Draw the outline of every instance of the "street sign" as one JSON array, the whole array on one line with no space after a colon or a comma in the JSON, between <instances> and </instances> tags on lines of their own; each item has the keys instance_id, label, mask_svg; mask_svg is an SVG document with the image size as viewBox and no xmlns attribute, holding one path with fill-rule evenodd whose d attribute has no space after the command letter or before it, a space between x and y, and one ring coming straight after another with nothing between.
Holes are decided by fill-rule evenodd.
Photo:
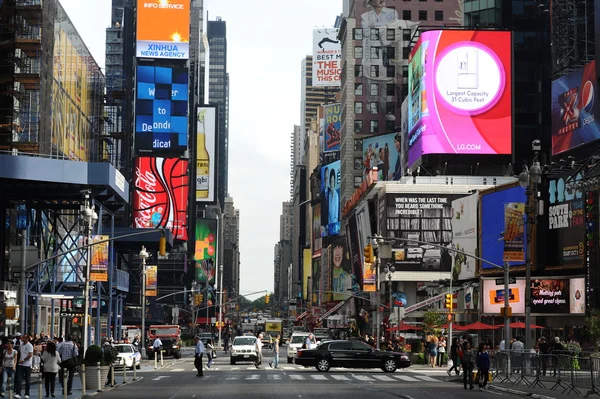
<instances>
[{"instance_id":1,"label":"street sign","mask_svg":"<svg viewBox=\"0 0 600 399\"><path fill-rule=\"evenodd\" d=\"M495 279L496 286L497 285L504 285L504 278L497 278L499 279ZM516 278L514 277L509 277L509 284L516 284Z\"/></svg>"},{"instance_id":2,"label":"street sign","mask_svg":"<svg viewBox=\"0 0 600 399\"><path fill-rule=\"evenodd\" d=\"M21 279L21 271L16 271L18 272L12 272L12 276L13 280L17 280ZM26 278L29 279L33 278L33 272L26 272Z\"/></svg>"}]
</instances>

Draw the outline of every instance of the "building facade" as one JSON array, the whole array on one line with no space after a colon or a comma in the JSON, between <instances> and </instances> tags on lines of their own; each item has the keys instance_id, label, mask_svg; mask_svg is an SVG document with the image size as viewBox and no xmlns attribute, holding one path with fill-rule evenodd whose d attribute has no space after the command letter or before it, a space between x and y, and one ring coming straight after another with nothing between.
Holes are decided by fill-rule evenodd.
<instances>
[{"instance_id":1,"label":"building facade","mask_svg":"<svg viewBox=\"0 0 600 399\"><path fill-rule=\"evenodd\" d=\"M223 289L231 297L239 295L240 279L240 258L239 243L240 221L240 211L234 207L234 199L229 196L225 198L225 207L223 213L223 244L224 250L222 263L224 267L223 282Z\"/></svg>"}]
</instances>

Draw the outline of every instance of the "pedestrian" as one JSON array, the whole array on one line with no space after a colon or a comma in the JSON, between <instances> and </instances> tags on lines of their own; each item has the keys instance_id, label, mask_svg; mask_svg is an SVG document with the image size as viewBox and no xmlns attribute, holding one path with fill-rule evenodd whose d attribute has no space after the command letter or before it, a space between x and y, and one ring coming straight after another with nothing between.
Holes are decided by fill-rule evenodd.
<instances>
[{"instance_id":1,"label":"pedestrian","mask_svg":"<svg viewBox=\"0 0 600 399\"><path fill-rule=\"evenodd\" d=\"M0 391L0 397L4 397L6 391L6 387L8 378L14 379L17 363L18 356L17 351L13 349L13 342L9 339L6 344L6 348L2 352L2 359L1 363L2 369L2 385Z\"/></svg>"},{"instance_id":2,"label":"pedestrian","mask_svg":"<svg viewBox=\"0 0 600 399\"><path fill-rule=\"evenodd\" d=\"M33 352L33 345L29 341L29 336L25 334L21 338L22 342L19 348L19 361L16 370L17 378L15 380L15 398L21 398L20 394L21 390L21 385L25 382L25 394L24 398L29 398L30 390L30 383Z\"/></svg>"},{"instance_id":3,"label":"pedestrian","mask_svg":"<svg viewBox=\"0 0 600 399\"><path fill-rule=\"evenodd\" d=\"M206 366L209 370L210 369L213 361L213 353L214 349L213 340L208 338L206 347L207 357L208 361Z\"/></svg>"},{"instance_id":4,"label":"pedestrian","mask_svg":"<svg viewBox=\"0 0 600 399\"><path fill-rule=\"evenodd\" d=\"M260 367L261 362L262 364L262 341L263 335L264 334L260 333L255 341L255 347L256 357L255 366L258 370Z\"/></svg>"},{"instance_id":5,"label":"pedestrian","mask_svg":"<svg viewBox=\"0 0 600 399\"><path fill-rule=\"evenodd\" d=\"M516 336L511 346L511 352L513 371L514 373L518 373L521 371L522 355L524 349L524 345L519 336Z\"/></svg>"},{"instance_id":6,"label":"pedestrian","mask_svg":"<svg viewBox=\"0 0 600 399\"><path fill-rule=\"evenodd\" d=\"M432 335L430 340L428 349L429 351L429 358L430 364L432 368L436 367L435 365L437 357L438 343L438 338L434 335Z\"/></svg>"},{"instance_id":7,"label":"pedestrian","mask_svg":"<svg viewBox=\"0 0 600 399\"><path fill-rule=\"evenodd\" d=\"M134 340L133 338L132 344L135 348L138 352L139 351L139 347L140 339L139 335L135 335Z\"/></svg>"},{"instance_id":8,"label":"pedestrian","mask_svg":"<svg viewBox=\"0 0 600 399\"><path fill-rule=\"evenodd\" d=\"M437 365L437 367L442 367L444 365L445 361L444 356L445 358L446 352L446 341L444 336L441 336L438 343Z\"/></svg>"},{"instance_id":9,"label":"pedestrian","mask_svg":"<svg viewBox=\"0 0 600 399\"><path fill-rule=\"evenodd\" d=\"M61 367L59 365L61 362L60 354L57 352L55 343L51 341L47 345L46 350L41 357L41 363L43 366L43 376L45 383L46 397L55 397L55 387L56 375Z\"/></svg>"},{"instance_id":10,"label":"pedestrian","mask_svg":"<svg viewBox=\"0 0 600 399\"><path fill-rule=\"evenodd\" d=\"M463 344L463 356L461 361L463 372L463 377L464 389L467 390L467 381L468 381L471 391L474 387L473 382L473 378L472 373L474 364L472 356L471 346L469 342L465 341Z\"/></svg>"},{"instance_id":11,"label":"pedestrian","mask_svg":"<svg viewBox=\"0 0 600 399\"><path fill-rule=\"evenodd\" d=\"M487 389L487 385L489 377L490 362L490 358L489 354L486 349L483 343L479 345L477 357L478 378L479 386L479 390Z\"/></svg>"},{"instance_id":12,"label":"pedestrian","mask_svg":"<svg viewBox=\"0 0 600 399\"><path fill-rule=\"evenodd\" d=\"M226 353L228 352L229 340L229 335L227 334L226 333L223 339L224 345L224 352Z\"/></svg>"},{"instance_id":13,"label":"pedestrian","mask_svg":"<svg viewBox=\"0 0 600 399\"><path fill-rule=\"evenodd\" d=\"M274 356L273 361L269 363L269 366L273 368L273 367L277 369L279 365L279 350L280 336L281 335L277 334L273 343L273 350Z\"/></svg>"},{"instance_id":14,"label":"pedestrian","mask_svg":"<svg viewBox=\"0 0 600 399\"><path fill-rule=\"evenodd\" d=\"M204 345L197 335L194 339L196 344L195 351L195 356L194 365L197 370L197 376L202 378L203 374L202 361L202 357L205 351L205 349Z\"/></svg>"},{"instance_id":15,"label":"pedestrian","mask_svg":"<svg viewBox=\"0 0 600 399\"><path fill-rule=\"evenodd\" d=\"M75 368L77 365L77 358L79 354L78 348L72 340L72 336L67 336L63 342L57 346L61 360L59 374L59 381L62 387L64 384L64 376L67 372L67 393L70 395L72 391L73 379Z\"/></svg>"},{"instance_id":16,"label":"pedestrian","mask_svg":"<svg viewBox=\"0 0 600 399\"><path fill-rule=\"evenodd\" d=\"M450 377L451 375L452 370L454 370L457 377L460 373L459 363L458 348L458 338L453 338L450 350L450 357L451 359L453 364L447 372Z\"/></svg>"}]
</instances>

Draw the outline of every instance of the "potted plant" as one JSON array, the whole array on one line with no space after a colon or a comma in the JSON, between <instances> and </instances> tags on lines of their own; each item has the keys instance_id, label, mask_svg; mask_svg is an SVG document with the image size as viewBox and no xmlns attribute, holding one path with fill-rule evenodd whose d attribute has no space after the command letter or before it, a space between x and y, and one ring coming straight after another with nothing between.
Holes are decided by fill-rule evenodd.
<instances>
[{"instance_id":1,"label":"potted plant","mask_svg":"<svg viewBox=\"0 0 600 399\"><path fill-rule=\"evenodd\" d=\"M93 391L101 391L103 388L110 370L110 366L117 357L112 350L102 350L101 346L93 345L87 349L83 362L85 366L85 381L87 389ZM100 379L98 379L98 369L100 372Z\"/></svg>"}]
</instances>

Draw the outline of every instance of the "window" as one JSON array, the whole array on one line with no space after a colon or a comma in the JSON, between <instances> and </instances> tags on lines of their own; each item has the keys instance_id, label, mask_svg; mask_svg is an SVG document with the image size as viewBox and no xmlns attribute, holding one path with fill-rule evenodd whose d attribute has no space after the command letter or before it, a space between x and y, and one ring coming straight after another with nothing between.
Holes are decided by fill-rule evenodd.
<instances>
[{"instance_id":1,"label":"window","mask_svg":"<svg viewBox=\"0 0 600 399\"><path fill-rule=\"evenodd\" d=\"M359 188L362 183L362 176L354 176L354 188Z\"/></svg>"},{"instance_id":2,"label":"window","mask_svg":"<svg viewBox=\"0 0 600 399\"><path fill-rule=\"evenodd\" d=\"M379 94L379 87L378 83L370 83L370 95L373 96L378 96Z\"/></svg>"},{"instance_id":3,"label":"window","mask_svg":"<svg viewBox=\"0 0 600 399\"><path fill-rule=\"evenodd\" d=\"M361 102L355 102L354 105L354 113L357 114L362 114L363 112L363 103Z\"/></svg>"},{"instance_id":4,"label":"window","mask_svg":"<svg viewBox=\"0 0 600 399\"><path fill-rule=\"evenodd\" d=\"M347 341L343 342L336 342L329 345L329 350L332 351L349 351L353 349L351 341Z\"/></svg>"},{"instance_id":5,"label":"window","mask_svg":"<svg viewBox=\"0 0 600 399\"><path fill-rule=\"evenodd\" d=\"M411 10L403 10L402 12L402 16L403 20L411 20Z\"/></svg>"},{"instance_id":6,"label":"window","mask_svg":"<svg viewBox=\"0 0 600 399\"><path fill-rule=\"evenodd\" d=\"M387 29L386 32L386 40L391 41L395 41L395 30L393 29Z\"/></svg>"},{"instance_id":7,"label":"window","mask_svg":"<svg viewBox=\"0 0 600 399\"><path fill-rule=\"evenodd\" d=\"M395 47L386 47L386 52L388 60L392 60L396 58L395 55Z\"/></svg>"},{"instance_id":8,"label":"window","mask_svg":"<svg viewBox=\"0 0 600 399\"><path fill-rule=\"evenodd\" d=\"M436 10L435 13L435 21L442 21L444 20L443 15L443 11L441 10Z\"/></svg>"},{"instance_id":9,"label":"window","mask_svg":"<svg viewBox=\"0 0 600 399\"><path fill-rule=\"evenodd\" d=\"M371 78L375 78L379 77L379 66L375 65L372 65L370 69L370 76Z\"/></svg>"},{"instance_id":10,"label":"window","mask_svg":"<svg viewBox=\"0 0 600 399\"><path fill-rule=\"evenodd\" d=\"M410 29L404 29L402 32L403 36L403 40L406 41L410 41L411 39L411 33L412 33Z\"/></svg>"},{"instance_id":11,"label":"window","mask_svg":"<svg viewBox=\"0 0 600 399\"><path fill-rule=\"evenodd\" d=\"M386 95L389 96L394 96L395 94L395 85L393 84L388 83L387 85L386 83Z\"/></svg>"},{"instance_id":12,"label":"window","mask_svg":"<svg viewBox=\"0 0 600 399\"><path fill-rule=\"evenodd\" d=\"M392 121L386 120L386 130L387 132L391 132L395 130L396 127L395 122L396 121Z\"/></svg>"},{"instance_id":13,"label":"window","mask_svg":"<svg viewBox=\"0 0 600 399\"><path fill-rule=\"evenodd\" d=\"M443 0L435 0L435 2L443 2Z\"/></svg>"},{"instance_id":14,"label":"window","mask_svg":"<svg viewBox=\"0 0 600 399\"><path fill-rule=\"evenodd\" d=\"M362 157L354 157L354 170L362 170Z\"/></svg>"},{"instance_id":15,"label":"window","mask_svg":"<svg viewBox=\"0 0 600 399\"><path fill-rule=\"evenodd\" d=\"M361 28L354 28L353 31L353 39L356 40L363 40L363 29Z\"/></svg>"},{"instance_id":16,"label":"window","mask_svg":"<svg viewBox=\"0 0 600 399\"><path fill-rule=\"evenodd\" d=\"M378 59L380 58L379 53L380 49L377 47L371 47L370 56L371 59Z\"/></svg>"},{"instance_id":17,"label":"window","mask_svg":"<svg viewBox=\"0 0 600 399\"><path fill-rule=\"evenodd\" d=\"M363 57L363 47L361 46L355 46L354 51L354 58L357 59L362 59Z\"/></svg>"},{"instance_id":18,"label":"window","mask_svg":"<svg viewBox=\"0 0 600 399\"><path fill-rule=\"evenodd\" d=\"M404 60L408 60L410 53L411 50L410 47L403 47L403 56L402 56Z\"/></svg>"},{"instance_id":19,"label":"window","mask_svg":"<svg viewBox=\"0 0 600 399\"><path fill-rule=\"evenodd\" d=\"M424 21L428 20L427 19L427 10L419 10L419 20Z\"/></svg>"},{"instance_id":20,"label":"window","mask_svg":"<svg viewBox=\"0 0 600 399\"><path fill-rule=\"evenodd\" d=\"M378 114L379 109L378 104L377 102L372 102L370 103L369 104L369 111L370 113L375 115Z\"/></svg>"},{"instance_id":21,"label":"window","mask_svg":"<svg viewBox=\"0 0 600 399\"><path fill-rule=\"evenodd\" d=\"M362 342L355 340L349 342L353 343L352 344L352 350L357 351L366 352L370 352L374 349L373 348L366 344ZM422 1L424 0L420 0Z\"/></svg>"},{"instance_id":22,"label":"window","mask_svg":"<svg viewBox=\"0 0 600 399\"><path fill-rule=\"evenodd\" d=\"M363 94L363 84L361 83L357 83L359 84L355 84L355 90L354 92L355 96L362 96Z\"/></svg>"},{"instance_id":23,"label":"window","mask_svg":"<svg viewBox=\"0 0 600 399\"><path fill-rule=\"evenodd\" d=\"M354 68L355 73L354 74L355 77L362 77L363 75L363 66L361 65L355 65Z\"/></svg>"},{"instance_id":24,"label":"window","mask_svg":"<svg viewBox=\"0 0 600 399\"><path fill-rule=\"evenodd\" d=\"M394 114L395 108L395 103L391 102L386 102L386 114Z\"/></svg>"},{"instance_id":25,"label":"window","mask_svg":"<svg viewBox=\"0 0 600 399\"><path fill-rule=\"evenodd\" d=\"M354 139L354 151L357 151L362 152L362 139Z\"/></svg>"},{"instance_id":26,"label":"window","mask_svg":"<svg viewBox=\"0 0 600 399\"><path fill-rule=\"evenodd\" d=\"M405 78L408 78L409 72L408 66L406 65L404 65L403 68L402 76Z\"/></svg>"},{"instance_id":27,"label":"window","mask_svg":"<svg viewBox=\"0 0 600 399\"><path fill-rule=\"evenodd\" d=\"M370 31L370 39L376 41L380 39L379 29L377 28L371 28Z\"/></svg>"},{"instance_id":28,"label":"window","mask_svg":"<svg viewBox=\"0 0 600 399\"><path fill-rule=\"evenodd\" d=\"M386 77L391 78L395 77L395 66L391 65L393 66L390 66L386 67Z\"/></svg>"},{"instance_id":29,"label":"window","mask_svg":"<svg viewBox=\"0 0 600 399\"><path fill-rule=\"evenodd\" d=\"M370 133L378 133L379 131L379 121L377 120L371 120L370 123Z\"/></svg>"},{"instance_id":30,"label":"window","mask_svg":"<svg viewBox=\"0 0 600 399\"><path fill-rule=\"evenodd\" d=\"M354 123L354 132L357 133L362 133L363 129L363 121L361 120L355 120Z\"/></svg>"}]
</instances>

